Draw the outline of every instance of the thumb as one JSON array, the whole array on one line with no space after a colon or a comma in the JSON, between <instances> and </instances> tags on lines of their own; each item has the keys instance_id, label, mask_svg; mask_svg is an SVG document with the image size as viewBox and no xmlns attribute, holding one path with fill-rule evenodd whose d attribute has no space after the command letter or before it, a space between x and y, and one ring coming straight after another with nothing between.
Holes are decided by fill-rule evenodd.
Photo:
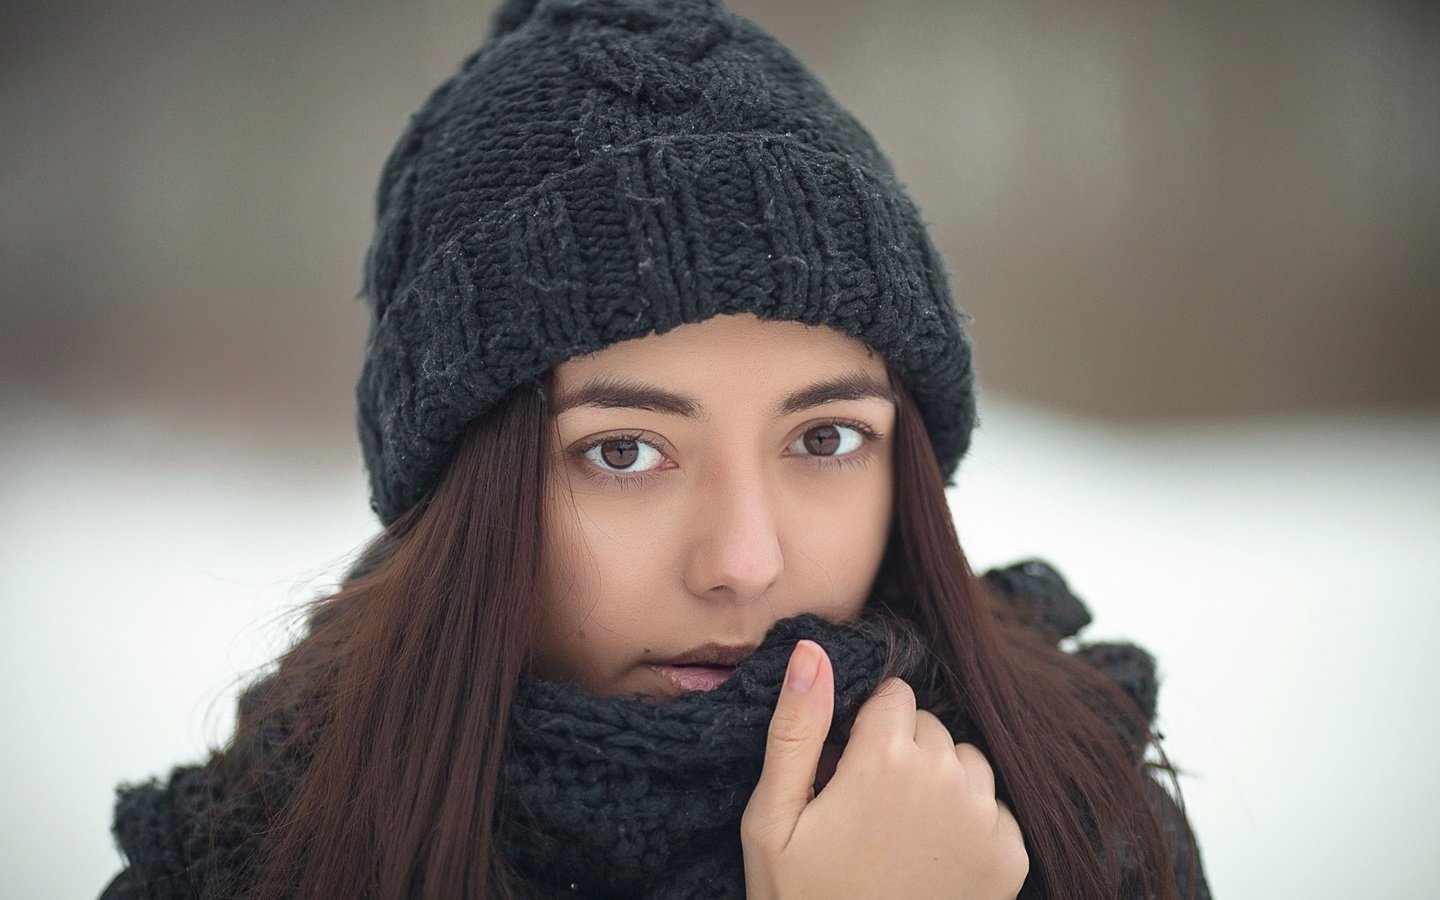
<instances>
[{"instance_id":1,"label":"thumb","mask_svg":"<svg viewBox=\"0 0 1440 900\"><path fill-rule=\"evenodd\" d=\"M834 672L825 650L813 641L803 640L797 643L792 653L780 695L770 723L762 772L747 810L748 828L784 843L788 842L801 813L813 797L813 787L820 755L831 725L834 699Z\"/></svg>"}]
</instances>

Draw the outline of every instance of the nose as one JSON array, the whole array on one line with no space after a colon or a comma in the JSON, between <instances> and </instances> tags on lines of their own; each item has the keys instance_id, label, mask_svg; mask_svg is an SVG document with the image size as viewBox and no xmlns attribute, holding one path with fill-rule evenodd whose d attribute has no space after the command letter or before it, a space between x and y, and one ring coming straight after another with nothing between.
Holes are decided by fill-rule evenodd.
<instances>
[{"instance_id":1,"label":"nose","mask_svg":"<svg viewBox=\"0 0 1440 900\"><path fill-rule=\"evenodd\" d=\"M759 598L777 582L785 567L774 499L757 471L747 470L716 474L697 494L688 522L691 533L684 574L687 587L695 596L746 603Z\"/></svg>"}]
</instances>

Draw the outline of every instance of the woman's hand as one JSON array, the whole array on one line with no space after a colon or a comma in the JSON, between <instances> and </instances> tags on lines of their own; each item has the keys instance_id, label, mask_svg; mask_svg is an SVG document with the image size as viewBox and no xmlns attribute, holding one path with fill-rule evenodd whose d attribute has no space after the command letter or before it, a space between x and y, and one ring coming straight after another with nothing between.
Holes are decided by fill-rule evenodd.
<instances>
[{"instance_id":1,"label":"woman's hand","mask_svg":"<svg viewBox=\"0 0 1440 900\"><path fill-rule=\"evenodd\" d=\"M913 690L900 679L887 679L861 707L834 775L817 797L813 789L818 760L833 717L834 674L828 657L817 643L801 640L793 651L784 685L772 719L762 775L746 809L741 826L747 900L802 900L806 898L1015 898L1030 864L1017 822L1003 803L996 799L993 772L983 755L971 744L955 744L946 728L929 712L917 710Z\"/></svg>"}]
</instances>

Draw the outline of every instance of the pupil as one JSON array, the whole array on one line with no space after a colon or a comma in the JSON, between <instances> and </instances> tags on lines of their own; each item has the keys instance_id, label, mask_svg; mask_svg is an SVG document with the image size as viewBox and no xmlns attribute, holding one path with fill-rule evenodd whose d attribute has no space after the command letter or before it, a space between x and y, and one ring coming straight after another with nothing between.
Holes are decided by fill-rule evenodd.
<instances>
[{"instance_id":1,"label":"pupil","mask_svg":"<svg viewBox=\"0 0 1440 900\"><path fill-rule=\"evenodd\" d=\"M806 442L807 450L816 455L831 455L837 446L839 438L837 429L833 426L819 426L806 434Z\"/></svg>"},{"instance_id":2,"label":"pupil","mask_svg":"<svg viewBox=\"0 0 1440 900\"><path fill-rule=\"evenodd\" d=\"M635 462L638 456L638 449L637 442L629 440L611 440L605 442L602 447L602 456L607 464L615 468L627 468Z\"/></svg>"}]
</instances>

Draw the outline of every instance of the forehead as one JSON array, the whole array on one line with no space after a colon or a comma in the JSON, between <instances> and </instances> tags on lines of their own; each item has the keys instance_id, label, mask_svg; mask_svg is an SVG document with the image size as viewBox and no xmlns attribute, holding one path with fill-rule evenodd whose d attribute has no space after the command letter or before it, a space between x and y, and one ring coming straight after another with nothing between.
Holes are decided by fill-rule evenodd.
<instances>
[{"instance_id":1,"label":"forehead","mask_svg":"<svg viewBox=\"0 0 1440 900\"><path fill-rule=\"evenodd\" d=\"M769 321L747 313L714 317L701 322L686 324L663 334L652 334L616 344L593 353L572 358L555 369L556 384L562 391L591 377L622 372L629 376L681 382L693 389L728 384L758 390L769 382L784 383L842 371L861 371L883 380L887 369L883 358L864 344L832 328L789 321Z\"/></svg>"}]
</instances>

